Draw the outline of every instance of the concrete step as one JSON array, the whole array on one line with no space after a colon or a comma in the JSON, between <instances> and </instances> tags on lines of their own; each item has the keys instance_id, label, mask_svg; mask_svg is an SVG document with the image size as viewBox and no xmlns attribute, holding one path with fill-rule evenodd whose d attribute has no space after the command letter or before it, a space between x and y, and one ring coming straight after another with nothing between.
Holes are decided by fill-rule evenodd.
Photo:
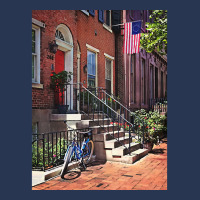
<instances>
[{"instance_id":1,"label":"concrete step","mask_svg":"<svg viewBox=\"0 0 200 200\"><path fill-rule=\"evenodd\" d=\"M122 156L121 161L121 162L129 164L131 164L143 157L148 154L148 149L138 149L138 150L131 152L130 156L129 154Z\"/></svg>"},{"instance_id":2,"label":"concrete step","mask_svg":"<svg viewBox=\"0 0 200 200\"><path fill-rule=\"evenodd\" d=\"M94 113L94 115L92 114L86 115L82 114L81 116L81 120L85 120L94 119L92 118L96 119L100 119L107 118L107 116L102 114L103 113L97 114L99 113Z\"/></svg>"},{"instance_id":3,"label":"concrete step","mask_svg":"<svg viewBox=\"0 0 200 200\"><path fill-rule=\"evenodd\" d=\"M94 119L94 121L92 120L82 120L76 123L76 125L77 129L88 128L88 127L97 126L100 124L101 125L104 123L104 125L106 125L110 124L110 120L111 119L107 118L106 119L105 118L103 123L103 120L104 119Z\"/></svg>"},{"instance_id":4,"label":"concrete step","mask_svg":"<svg viewBox=\"0 0 200 200\"><path fill-rule=\"evenodd\" d=\"M118 131L114 131L114 133L112 132L108 132L104 134L104 141L113 140L114 138L118 138ZM119 137L124 137L125 136L125 132L123 131L119 131Z\"/></svg>"},{"instance_id":5,"label":"concrete step","mask_svg":"<svg viewBox=\"0 0 200 200\"><path fill-rule=\"evenodd\" d=\"M121 156L121 157L129 153L129 144L125 144L125 145L112 149L112 156ZM133 142L134 143L130 143L130 152L132 152L138 150L140 147L141 149L141 144ZM126 149L125 147L126 145Z\"/></svg>"},{"instance_id":6,"label":"concrete step","mask_svg":"<svg viewBox=\"0 0 200 200\"><path fill-rule=\"evenodd\" d=\"M111 140L105 141L105 148L110 148L108 149L112 148L113 149L118 147L129 143L129 137L125 136L127 137L119 137L119 141L118 142L118 138L113 139Z\"/></svg>"},{"instance_id":7,"label":"concrete step","mask_svg":"<svg viewBox=\"0 0 200 200\"><path fill-rule=\"evenodd\" d=\"M89 124L90 127L94 126L105 125L110 125L110 119L108 118L104 118L106 119L95 119L94 121L90 121Z\"/></svg>"},{"instance_id":8,"label":"concrete step","mask_svg":"<svg viewBox=\"0 0 200 200\"><path fill-rule=\"evenodd\" d=\"M104 125L104 127L98 126L97 126L88 127L93 129L93 132L91 133L95 134L106 133L106 132L117 131L118 130L118 126L108 125Z\"/></svg>"}]
</instances>

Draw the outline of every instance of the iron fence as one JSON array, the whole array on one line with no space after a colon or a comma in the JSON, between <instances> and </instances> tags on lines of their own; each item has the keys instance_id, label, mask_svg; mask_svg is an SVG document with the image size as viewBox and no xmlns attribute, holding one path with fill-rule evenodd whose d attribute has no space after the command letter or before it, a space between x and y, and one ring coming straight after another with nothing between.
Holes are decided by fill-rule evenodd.
<instances>
[{"instance_id":1,"label":"iron fence","mask_svg":"<svg viewBox=\"0 0 200 200\"><path fill-rule=\"evenodd\" d=\"M85 128L83 129L76 129L65 131L46 133L36 134L32 134L32 170L38 170L45 171L52 168L62 165L64 162L64 158L66 151L68 147L72 142L73 138L76 137L76 142L81 146L83 139L83 135L78 132L82 132L90 130L88 129L90 128Z\"/></svg>"},{"instance_id":2,"label":"iron fence","mask_svg":"<svg viewBox=\"0 0 200 200\"><path fill-rule=\"evenodd\" d=\"M159 112L159 113L163 112L167 112L167 98L157 98L155 99L150 99L150 105L149 103L150 107L150 110Z\"/></svg>"}]
</instances>

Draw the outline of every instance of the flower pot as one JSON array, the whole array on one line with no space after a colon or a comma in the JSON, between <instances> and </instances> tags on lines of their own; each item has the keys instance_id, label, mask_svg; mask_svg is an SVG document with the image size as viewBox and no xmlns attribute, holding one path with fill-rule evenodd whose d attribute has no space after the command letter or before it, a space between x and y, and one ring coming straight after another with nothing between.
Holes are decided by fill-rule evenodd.
<instances>
[{"instance_id":1,"label":"flower pot","mask_svg":"<svg viewBox=\"0 0 200 200\"><path fill-rule=\"evenodd\" d=\"M59 114L66 114L68 109L69 105L59 105L58 108Z\"/></svg>"},{"instance_id":2,"label":"flower pot","mask_svg":"<svg viewBox=\"0 0 200 200\"><path fill-rule=\"evenodd\" d=\"M149 149L148 150L149 153L153 148L153 146L154 144L150 142L146 143L145 142L143 148L145 149Z\"/></svg>"}]
</instances>

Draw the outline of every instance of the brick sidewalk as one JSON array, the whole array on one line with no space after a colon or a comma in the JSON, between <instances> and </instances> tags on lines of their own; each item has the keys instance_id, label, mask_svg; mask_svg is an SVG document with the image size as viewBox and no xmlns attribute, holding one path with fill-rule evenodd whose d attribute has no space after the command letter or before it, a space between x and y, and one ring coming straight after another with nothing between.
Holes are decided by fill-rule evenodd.
<instances>
[{"instance_id":1,"label":"brick sidewalk","mask_svg":"<svg viewBox=\"0 0 200 200\"><path fill-rule=\"evenodd\" d=\"M42 184L32 187L32 190L167 190L167 140L166 140L158 146L154 146L153 151L146 156L137 162L133 164L126 164L114 162L110 162L102 163L96 162L91 166L88 167L86 171L82 171L78 169L73 170L65 175L65 180L63 180L59 177L53 179Z\"/></svg>"}]
</instances>

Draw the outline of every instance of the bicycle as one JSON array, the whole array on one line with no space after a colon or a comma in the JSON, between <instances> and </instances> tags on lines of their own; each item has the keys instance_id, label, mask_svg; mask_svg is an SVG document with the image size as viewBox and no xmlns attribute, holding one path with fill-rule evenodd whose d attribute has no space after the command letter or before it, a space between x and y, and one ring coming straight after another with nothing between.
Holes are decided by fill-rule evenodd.
<instances>
[{"instance_id":1,"label":"bicycle","mask_svg":"<svg viewBox=\"0 0 200 200\"><path fill-rule=\"evenodd\" d=\"M75 139L76 138L75 131L73 128L74 135L72 143L68 148L65 154L63 167L60 175L63 180L64 178L65 173L67 170L68 166L71 161L71 159L73 155L79 160L81 165L82 165L85 171L86 167L86 163L87 165L90 161L93 153L94 147L93 141L89 139L89 135L90 137L92 134L92 130L91 130L84 132L77 131L78 134L83 134L84 140L83 140L81 148L79 146ZM86 139L87 137L87 141Z\"/></svg>"}]
</instances>

